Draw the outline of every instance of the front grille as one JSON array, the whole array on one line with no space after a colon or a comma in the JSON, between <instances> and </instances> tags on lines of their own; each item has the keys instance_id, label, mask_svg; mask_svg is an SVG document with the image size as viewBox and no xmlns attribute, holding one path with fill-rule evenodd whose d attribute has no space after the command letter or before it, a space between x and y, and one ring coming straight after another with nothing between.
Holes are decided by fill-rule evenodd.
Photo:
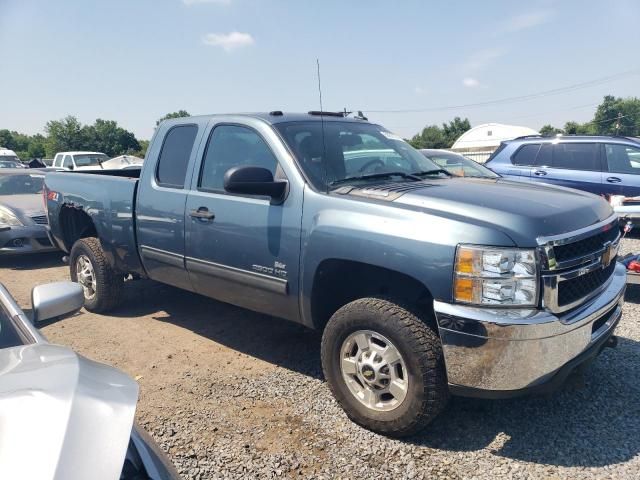
<instances>
[{"instance_id":1,"label":"front grille","mask_svg":"<svg viewBox=\"0 0 640 480\"><path fill-rule=\"evenodd\" d=\"M571 304L587 296L603 285L607 281L614 271L616 264L615 259L612 259L611 264L604 268L599 268L593 271L583 275L567 280L558 283L558 305L561 307Z\"/></svg>"},{"instance_id":2,"label":"front grille","mask_svg":"<svg viewBox=\"0 0 640 480\"><path fill-rule=\"evenodd\" d=\"M31 219L37 224L43 225L47 225L48 223L47 216L45 215L39 215L37 216L32 216Z\"/></svg>"},{"instance_id":3,"label":"front grille","mask_svg":"<svg viewBox=\"0 0 640 480\"><path fill-rule=\"evenodd\" d=\"M608 230L582 240L563 245L558 245L554 247L555 258L557 262L562 262L585 256L601 250L606 242L613 242L618 238L619 232L617 228L613 227Z\"/></svg>"}]
</instances>

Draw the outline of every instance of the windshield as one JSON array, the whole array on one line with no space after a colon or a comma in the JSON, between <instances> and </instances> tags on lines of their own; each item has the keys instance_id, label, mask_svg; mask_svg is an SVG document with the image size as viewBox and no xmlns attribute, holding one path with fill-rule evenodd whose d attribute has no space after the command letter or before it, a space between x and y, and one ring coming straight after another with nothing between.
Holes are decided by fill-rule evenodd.
<instances>
[{"instance_id":1,"label":"windshield","mask_svg":"<svg viewBox=\"0 0 640 480\"><path fill-rule=\"evenodd\" d=\"M275 124L275 126L296 156L301 167L311 182L317 189L322 190L346 183L350 180L354 182L381 181L381 176L387 172L399 175L420 172L429 172L436 178L441 175L440 168L399 137L376 125L365 123L328 121L323 123L318 121ZM372 178L362 178L372 174Z\"/></svg>"},{"instance_id":2,"label":"windshield","mask_svg":"<svg viewBox=\"0 0 640 480\"><path fill-rule=\"evenodd\" d=\"M0 195L38 194L42 192L44 179L44 175L26 174L18 174L14 175L0 175Z\"/></svg>"},{"instance_id":3,"label":"windshield","mask_svg":"<svg viewBox=\"0 0 640 480\"><path fill-rule=\"evenodd\" d=\"M493 178L498 178L499 176L486 167L462 155L456 153L443 151L431 151L428 150L420 152L427 158L428 158L439 166L455 176L468 177Z\"/></svg>"},{"instance_id":4,"label":"windshield","mask_svg":"<svg viewBox=\"0 0 640 480\"><path fill-rule=\"evenodd\" d=\"M20 168L22 167L21 163L17 160L17 157L2 156L0 160L0 168Z\"/></svg>"},{"instance_id":5,"label":"windshield","mask_svg":"<svg viewBox=\"0 0 640 480\"><path fill-rule=\"evenodd\" d=\"M74 155L74 159L76 167L95 166L99 166L100 164L108 159L107 155L103 154L81 154L77 155Z\"/></svg>"}]
</instances>

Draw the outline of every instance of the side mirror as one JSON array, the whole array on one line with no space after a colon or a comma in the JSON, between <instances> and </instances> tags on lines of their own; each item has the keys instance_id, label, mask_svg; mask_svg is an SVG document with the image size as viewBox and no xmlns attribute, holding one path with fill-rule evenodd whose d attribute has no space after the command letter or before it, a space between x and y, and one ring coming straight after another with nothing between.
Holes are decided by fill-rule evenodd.
<instances>
[{"instance_id":1,"label":"side mirror","mask_svg":"<svg viewBox=\"0 0 640 480\"><path fill-rule=\"evenodd\" d=\"M56 282L48 284L37 286L33 289L31 294L33 318L33 323L48 320L60 317L66 317L80 310L84 304L84 296L83 289L79 284L70 282Z\"/></svg>"},{"instance_id":2,"label":"side mirror","mask_svg":"<svg viewBox=\"0 0 640 480\"><path fill-rule=\"evenodd\" d=\"M68 168L70 169L68 170L74 170L74 165L72 164L70 164Z\"/></svg>"},{"instance_id":3,"label":"side mirror","mask_svg":"<svg viewBox=\"0 0 640 480\"><path fill-rule=\"evenodd\" d=\"M227 192L233 193L268 196L277 201L283 201L288 184L287 181L275 181L270 170L262 167L250 166L238 166L230 169L225 173L224 180L224 187Z\"/></svg>"}]
</instances>

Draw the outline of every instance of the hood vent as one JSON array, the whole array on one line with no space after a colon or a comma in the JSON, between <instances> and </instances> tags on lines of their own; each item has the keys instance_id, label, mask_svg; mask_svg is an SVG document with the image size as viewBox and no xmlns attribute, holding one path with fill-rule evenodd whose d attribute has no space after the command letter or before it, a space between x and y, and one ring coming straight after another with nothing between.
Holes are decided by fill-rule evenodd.
<instances>
[{"instance_id":1,"label":"hood vent","mask_svg":"<svg viewBox=\"0 0 640 480\"><path fill-rule=\"evenodd\" d=\"M337 193L382 200L392 201L409 192L432 186L432 184L422 181L416 182L401 182L387 183L375 185L369 185L357 187L343 187L335 191Z\"/></svg>"}]
</instances>

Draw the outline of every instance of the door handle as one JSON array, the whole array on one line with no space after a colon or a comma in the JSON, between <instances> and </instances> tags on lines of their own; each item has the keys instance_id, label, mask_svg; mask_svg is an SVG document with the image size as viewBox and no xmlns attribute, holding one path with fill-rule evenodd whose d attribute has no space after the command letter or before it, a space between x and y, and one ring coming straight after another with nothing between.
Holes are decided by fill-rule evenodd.
<instances>
[{"instance_id":1,"label":"door handle","mask_svg":"<svg viewBox=\"0 0 640 480\"><path fill-rule=\"evenodd\" d=\"M620 183L622 180L618 177L608 177L606 180L607 182L612 183Z\"/></svg>"},{"instance_id":2,"label":"door handle","mask_svg":"<svg viewBox=\"0 0 640 480\"><path fill-rule=\"evenodd\" d=\"M532 173L537 176L543 176L547 175L547 172L543 170L536 170Z\"/></svg>"},{"instance_id":3,"label":"door handle","mask_svg":"<svg viewBox=\"0 0 640 480\"><path fill-rule=\"evenodd\" d=\"M207 207L200 207L196 210L191 210L189 214L191 217L204 220L212 220L216 217L215 216L212 212L209 211Z\"/></svg>"}]
</instances>

